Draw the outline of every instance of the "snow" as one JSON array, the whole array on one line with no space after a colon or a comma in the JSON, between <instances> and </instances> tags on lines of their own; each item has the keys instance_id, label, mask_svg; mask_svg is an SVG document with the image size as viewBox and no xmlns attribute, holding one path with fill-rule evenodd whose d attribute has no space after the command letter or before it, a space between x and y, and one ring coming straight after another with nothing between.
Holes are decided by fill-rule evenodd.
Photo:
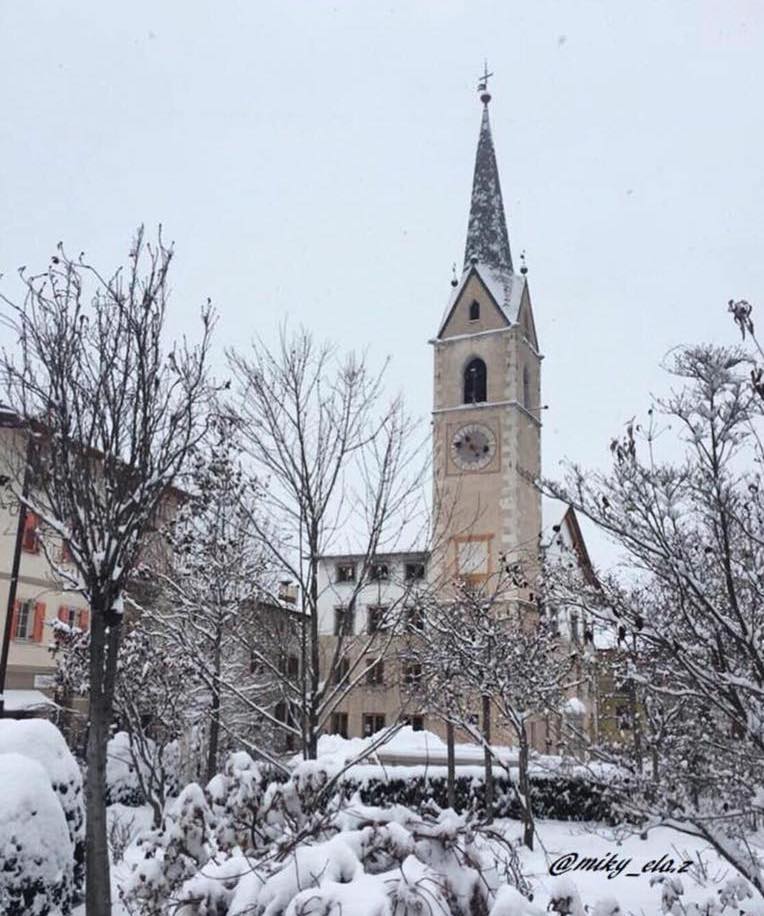
<instances>
[{"instance_id":1,"label":"snow","mask_svg":"<svg viewBox=\"0 0 764 916\"><path fill-rule=\"evenodd\" d=\"M586 707L580 699L576 697L572 697L565 702L563 706L563 712L570 715L584 715L586 712Z\"/></svg>"},{"instance_id":2,"label":"snow","mask_svg":"<svg viewBox=\"0 0 764 916\"><path fill-rule=\"evenodd\" d=\"M334 767L336 772L349 762L354 760L363 761L364 768L373 764L388 766L418 767L419 774L426 765L431 773L431 766L447 765L447 747L440 737L433 733L423 730L416 731L409 725L398 730L383 745L373 748L379 737L344 739L336 735L323 735L319 738L317 750L318 760L325 766ZM458 765L481 765L484 758L484 750L476 744L455 744L455 758ZM499 759L511 765L517 758L517 750L504 746L492 746Z\"/></svg>"},{"instance_id":3,"label":"snow","mask_svg":"<svg viewBox=\"0 0 764 916\"><path fill-rule=\"evenodd\" d=\"M74 854L64 813L51 786L48 774L40 763L18 753L2 753L0 759L0 859L3 864L3 873L0 885L0 913L30 916L49 912L49 904L62 903L65 911L72 894Z\"/></svg>"},{"instance_id":4,"label":"snow","mask_svg":"<svg viewBox=\"0 0 764 916\"><path fill-rule=\"evenodd\" d=\"M4 702L4 708L8 711L25 711L43 707L55 707L55 703L49 698L39 691L30 689L10 689L3 692Z\"/></svg>"}]
</instances>

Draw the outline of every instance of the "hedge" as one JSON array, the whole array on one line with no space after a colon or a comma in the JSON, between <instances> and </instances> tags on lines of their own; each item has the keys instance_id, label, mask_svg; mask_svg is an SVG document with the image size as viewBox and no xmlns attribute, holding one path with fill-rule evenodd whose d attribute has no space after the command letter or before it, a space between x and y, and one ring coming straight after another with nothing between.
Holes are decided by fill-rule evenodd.
<instances>
[{"instance_id":1,"label":"hedge","mask_svg":"<svg viewBox=\"0 0 764 916\"><path fill-rule=\"evenodd\" d=\"M583 776L551 774L531 774L530 779L532 809L535 817L571 821L597 821L617 824L612 795ZM447 781L445 776L433 774L399 777L392 775L386 779L376 777L358 778L351 771L342 780L342 792L347 798L358 792L364 804L383 807L398 803L414 809L430 801L442 808L447 807ZM482 776L457 774L455 782L455 807L458 812L470 811L481 812L485 809L485 784ZM515 785L509 777L503 774L495 774L493 816L519 819L522 812Z\"/></svg>"}]
</instances>

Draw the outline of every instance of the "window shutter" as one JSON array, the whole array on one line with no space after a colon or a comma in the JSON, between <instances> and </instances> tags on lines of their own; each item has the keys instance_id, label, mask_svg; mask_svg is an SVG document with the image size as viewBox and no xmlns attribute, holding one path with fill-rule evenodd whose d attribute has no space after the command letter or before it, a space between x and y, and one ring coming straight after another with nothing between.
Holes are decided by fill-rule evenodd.
<instances>
[{"instance_id":1,"label":"window shutter","mask_svg":"<svg viewBox=\"0 0 764 916\"><path fill-rule=\"evenodd\" d=\"M38 553L40 548L37 530L39 524L39 520L36 514L30 511L26 512L22 542L23 549L28 552Z\"/></svg>"},{"instance_id":2,"label":"window shutter","mask_svg":"<svg viewBox=\"0 0 764 916\"><path fill-rule=\"evenodd\" d=\"M43 631L45 616L45 604L42 602L36 602L34 610L34 625L32 637L33 641L37 642L41 642L43 637Z\"/></svg>"},{"instance_id":3,"label":"window shutter","mask_svg":"<svg viewBox=\"0 0 764 916\"><path fill-rule=\"evenodd\" d=\"M87 630L89 626L89 609L83 609L79 611L78 618L78 627L82 630Z\"/></svg>"},{"instance_id":4,"label":"window shutter","mask_svg":"<svg viewBox=\"0 0 764 916\"><path fill-rule=\"evenodd\" d=\"M11 638L15 638L18 619L18 614L20 606L20 601L15 599L13 610L11 628Z\"/></svg>"}]
</instances>

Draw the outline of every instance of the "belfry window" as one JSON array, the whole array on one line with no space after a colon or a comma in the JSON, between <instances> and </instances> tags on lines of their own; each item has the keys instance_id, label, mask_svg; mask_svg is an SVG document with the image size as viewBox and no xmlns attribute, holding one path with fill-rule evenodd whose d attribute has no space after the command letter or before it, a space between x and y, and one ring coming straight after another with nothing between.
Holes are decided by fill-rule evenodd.
<instances>
[{"instance_id":1,"label":"belfry window","mask_svg":"<svg viewBox=\"0 0 764 916\"><path fill-rule=\"evenodd\" d=\"M526 410L531 410L530 378L530 374L527 365L523 369L523 405Z\"/></svg>"},{"instance_id":2,"label":"belfry window","mask_svg":"<svg viewBox=\"0 0 764 916\"><path fill-rule=\"evenodd\" d=\"M469 308L469 321L475 321L479 320L480 316L480 305L477 300L473 300Z\"/></svg>"},{"instance_id":3,"label":"belfry window","mask_svg":"<svg viewBox=\"0 0 764 916\"><path fill-rule=\"evenodd\" d=\"M479 358L474 358L467 365L464 371L464 403L478 403L487 401L487 372L485 362Z\"/></svg>"}]
</instances>

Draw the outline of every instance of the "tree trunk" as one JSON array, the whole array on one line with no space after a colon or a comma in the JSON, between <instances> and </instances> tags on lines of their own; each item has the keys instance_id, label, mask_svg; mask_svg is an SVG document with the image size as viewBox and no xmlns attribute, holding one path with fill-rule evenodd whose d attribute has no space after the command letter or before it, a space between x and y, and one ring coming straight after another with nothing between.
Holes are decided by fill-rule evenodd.
<instances>
[{"instance_id":1,"label":"tree trunk","mask_svg":"<svg viewBox=\"0 0 764 916\"><path fill-rule=\"evenodd\" d=\"M217 772L220 726L220 712L221 706L220 689L222 626L218 625L216 634L214 654L214 675L212 688L208 750L206 773L206 779L209 784Z\"/></svg>"},{"instance_id":2,"label":"tree trunk","mask_svg":"<svg viewBox=\"0 0 764 916\"><path fill-rule=\"evenodd\" d=\"M493 786L493 759L489 746L491 742L491 718L490 697L484 694L482 701L483 735L485 744L484 753L485 787L485 809L486 819L488 823L492 822L493 818L494 784Z\"/></svg>"},{"instance_id":3,"label":"tree trunk","mask_svg":"<svg viewBox=\"0 0 764 916\"><path fill-rule=\"evenodd\" d=\"M454 727L452 722L449 719L446 724L447 742L447 803L449 808L455 811L455 748Z\"/></svg>"},{"instance_id":4,"label":"tree trunk","mask_svg":"<svg viewBox=\"0 0 764 916\"><path fill-rule=\"evenodd\" d=\"M523 844L532 851L534 839L534 824L531 805L529 773L529 749L527 732L524 723L520 731L519 744L518 773L518 787L523 809Z\"/></svg>"},{"instance_id":5,"label":"tree trunk","mask_svg":"<svg viewBox=\"0 0 764 916\"><path fill-rule=\"evenodd\" d=\"M310 542L311 546L310 569L310 599L309 603L310 623L310 641L311 665L310 702L308 708L308 716L307 755L308 759L316 759L317 755L318 729L318 705L320 686L320 651L318 621L318 568L317 564L318 550L318 538L311 532Z\"/></svg>"},{"instance_id":6,"label":"tree trunk","mask_svg":"<svg viewBox=\"0 0 764 916\"><path fill-rule=\"evenodd\" d=\"M86 788L86 916L112 916L106 802L106 772L107 746L112 716L114 681L116 673L116 658L119 641L119 625L107 626L103 600L94 599L91 603L91 633L89 666L90 684L88 736L86 754L87 767Z\"/></svg>"}]
</instances>

